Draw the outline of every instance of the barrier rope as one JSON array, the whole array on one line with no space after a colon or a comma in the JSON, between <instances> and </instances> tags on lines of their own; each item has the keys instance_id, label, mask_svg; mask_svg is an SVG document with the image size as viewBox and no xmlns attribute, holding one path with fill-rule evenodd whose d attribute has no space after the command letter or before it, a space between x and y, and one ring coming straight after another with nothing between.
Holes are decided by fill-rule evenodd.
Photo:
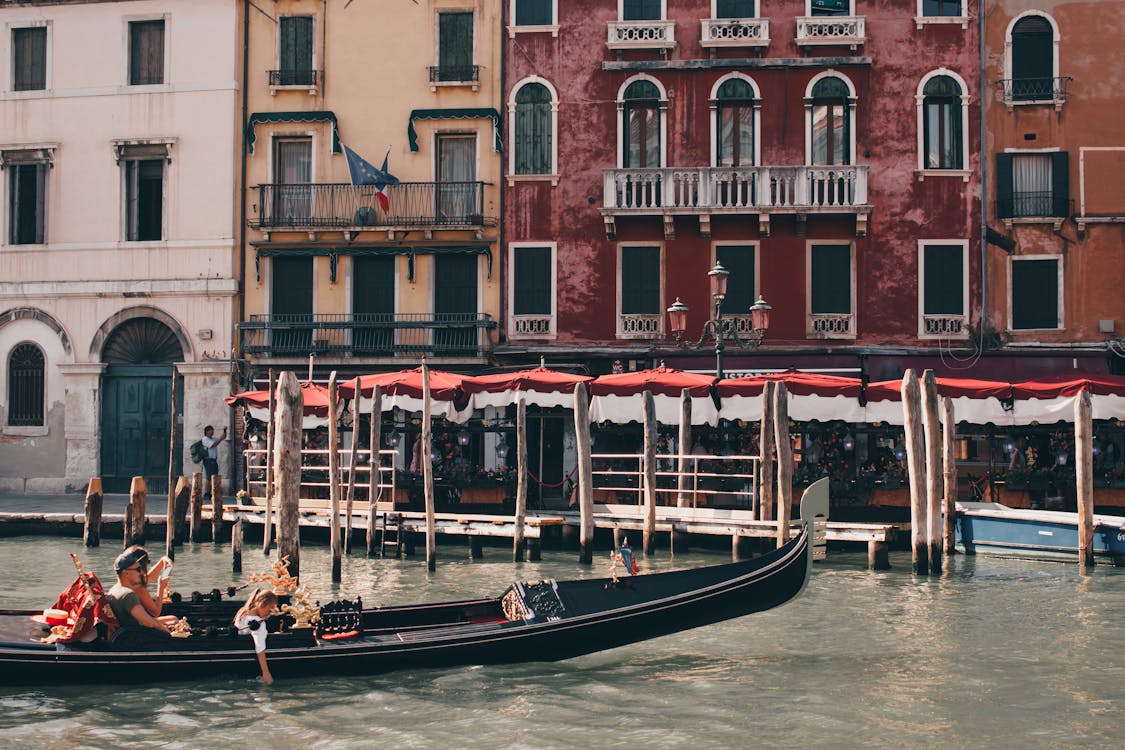
<instances>
[{"instance_id":1,"label":"barrier rope","mask_svg":"<svg viewBox=\"0 0 1125 750\"><path fill-rule=\"evenodd\" d=\"M528 469L528 476L537 484L544 488L552 489L561 487L574 476L577 470L578 466L576 465L569 474L564 477L564 479L557 483L545 483L543 482Z\"/></svg>"}]
</instances>

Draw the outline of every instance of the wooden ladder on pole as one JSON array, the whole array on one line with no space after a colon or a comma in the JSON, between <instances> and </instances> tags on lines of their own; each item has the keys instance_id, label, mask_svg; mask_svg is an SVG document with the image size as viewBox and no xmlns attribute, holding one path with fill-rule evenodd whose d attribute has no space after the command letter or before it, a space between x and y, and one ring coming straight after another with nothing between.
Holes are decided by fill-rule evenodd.
<instances>
[{"instance_id":1,"label":"wooden ladder on pole","mask_svg":"<svg viewBox=\"0 0 1125 750\"><path fill-rule=\"evenodd\" d=\"M386 558L388 546L394 549L395 556L401 558L403 554L402 533L401 527L402 521L401 514L394 512L394 503L376 503L376 510L379 516L379 542L380 558Z\"/></svg>"}]
</instances>

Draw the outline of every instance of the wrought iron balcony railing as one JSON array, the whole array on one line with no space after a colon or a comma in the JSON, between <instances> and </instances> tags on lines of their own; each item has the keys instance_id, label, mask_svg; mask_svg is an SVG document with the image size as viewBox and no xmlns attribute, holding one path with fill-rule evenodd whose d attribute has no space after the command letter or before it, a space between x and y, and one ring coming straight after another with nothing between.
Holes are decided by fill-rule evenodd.
<instances>
[{"instance_id":1,"label":"wrought iron balcony railing","mask_svg":"<svg viewBox=\"0 0 1125 750\"><path fill-rule=\"evenodd\" d=\"M492 348L491 331L497 326L488 314L401 314L388 314L250 315L250 321L238 324L242 356L267 358L303 357L313 354L325 357L385 357L427 355L441 357L483 358Z\"/></svg>"},{"instance_id":2,"label":"wrought iron balcony railing","mask_svg":"<svg viewBox=\"0 0 1125 750\"><path fill-rule=\"evenodd\" d=\"M439 65L429 67L429 79L431 83L466 83L479 81L479 65Z\"/></svg>"},{"instance_id":3,"label":"wrought iron balcony railing","mask_svg":"<svg viewBox=\"0 0 1125 750\"><path fill-rule=\"evenodd\" d=\"M769 18L732 18L730 19L702 19L701 24L701 44L704 48L721 47L764 47L769 45Z\"/></svg>"},{"instance_id":4,"label":"wrought iron balcony railing","mask_svg":"<svg viewBox=\"0 0 1125 750\"><path fill-rule=\"evenodd\" d=\"M269 86L283 86L316 87L321 83L322 75L320 71L308 69L300 69L296 70L269 70Z\"/></svg>"},{"instance_id":5,"label":"wrought iron balcony railing","mask_svg":"<svg viewBox=\"0 0 1125 750\"><path fill-rule=\"evenodd\" d=\"M264 229L298 229L337 228L482 226L485 222L483 214L483 181L470 182L433 182L401 183L384 187L390 207L385 212L376 197L374 185L354 186L348 183L268 184L256 186L258 198L255 208L258 217L249 219L251 226Z\"/></svg>"},{"instance_id":6,"label":"wrought iron balcony railing","mask_svg":"<svg viewBox=\"0 0 1125 750\"><path fill-rule=\"evenodd\" d=\"M1062 218L1073 214L1073 207L1072 202L1067 195L1057 195L1051 191L1017 191L1006 195L1002 195L997 198L997 208L998 216L1002 218L1034 218L1049 217Z\"/></svg>"},{"instance_id":7,"label":"wrought iron balcony railing","mask_svg":"<svg viewBox=\"0 0 1125 750\"><path fill-rule=\"evenodd\" d=\"M1002 79L996 83L1002 88L1004 102L1010 104L1017 102L1046 102L1060 104L1066 100L1067 84L1073 79L1067 76L1047 78L1024 78Z\"/></svg>"},{"instance_id":8,"label":"wrought iron balcony railing","mask_svg":"<svg viewBox=\"0 0 1125 750\"><path fill-rule=\"evenodd\" d=\"M864 207L867 203L867 165L838 166L672 168L648 169L604 169L604 207L609 211L627 213L755 212L763 209L802 209L838 212L849 207Z\"/></svg>"}]
</instances>

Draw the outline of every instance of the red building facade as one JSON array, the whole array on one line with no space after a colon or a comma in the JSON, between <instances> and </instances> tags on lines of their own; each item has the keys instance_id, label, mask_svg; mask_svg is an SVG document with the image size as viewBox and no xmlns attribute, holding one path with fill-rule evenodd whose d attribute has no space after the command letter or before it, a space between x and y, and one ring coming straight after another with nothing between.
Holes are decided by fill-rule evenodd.
<instances>
[{"instance_id":1,"label":"red building facade","mask_svg":"<svg viewBox=\"0 0 1125 750\"><path fill-rule=\"evenodd\" d=\"M794 367L863 371L873 378L900 376L903 366L929 366L970 356L979 345L981 230L979 28L960 3L931 0L574 0L506 1L503 83L507 120L503 226L505 293L500 359L512 362L581 362L600 373L618 361L638 369L663 359L672 367L713 370L712 340L699 349L677 345L665 310L678 299L689 308L684 338L694 344L713 312L707 274L718 261L731 273L722 315L746 338L753 338L750 307L760 295L774 309L761 347L745 352L729 339L725 359L727 374L761 368Z\"/></svg>"}]
</instances>

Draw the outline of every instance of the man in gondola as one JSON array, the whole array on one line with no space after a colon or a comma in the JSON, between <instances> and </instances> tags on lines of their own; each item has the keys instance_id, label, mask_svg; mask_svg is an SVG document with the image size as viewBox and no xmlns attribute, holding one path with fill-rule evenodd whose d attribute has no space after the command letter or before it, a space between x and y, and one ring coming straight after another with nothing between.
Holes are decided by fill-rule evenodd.
<instances>
[{"instance_id":1,"label":"man in gondola","mask_svg":"<svg viewBox=\"0 0 1125 750\"><path fill-rule=\"evenodd\" d=\"M163 557L150 571L148 567L149 556L144 547L135 545L128 548L115 560L116 584L106 592L106 597L120 626L148 627L165 633L170 632L170 626L177 619L173 616L161 617L160 612L169 587L169 577L160 573L170 570L170 561ZM151 576L159 577L156 599L148 594L147 585Z\"/></svg>"}]
</instances>

